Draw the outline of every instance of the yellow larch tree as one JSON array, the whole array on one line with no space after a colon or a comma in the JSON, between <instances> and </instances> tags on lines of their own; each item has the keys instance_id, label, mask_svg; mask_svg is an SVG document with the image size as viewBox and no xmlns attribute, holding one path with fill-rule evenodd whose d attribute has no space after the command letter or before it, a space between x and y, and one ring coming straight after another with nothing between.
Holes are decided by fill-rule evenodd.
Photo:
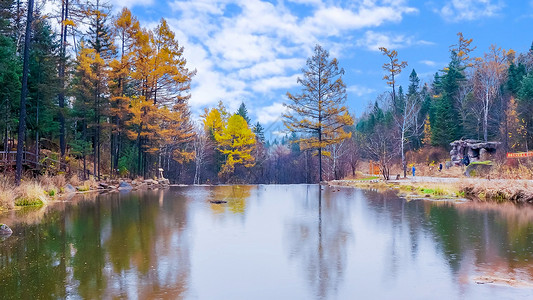
<instances>
[{"instance_id":1,"label":"yellow larch tree","mask_svg":"<svg viewBox=\"0 0 533 300\"><path fill-rule=\"evenodd\" d=\"M226 127L226 123L227 121L221 113L219 109L215 108L211 109L205 109L204 114L202 115L205 133L213 137L217 134L221 134L222 130Z\"/></svg>"},{"instance_id":2,"label":"yellow larch tree","mask_svg":"<svg viewBox=\"0 0 533 300\"><path fill-rule=\"evenodd\" d=\"M405 67L407 67L407 61L401 61L400 63L397 57L399 53L395 50L390 50L384 47L380 47L379 49L382 53L384 55L389 59L389 62L385 63L382 67L387 73L383 78L392 89L391 95L393 108L395 111L397 108L395 87L396 83L396 76L400 74Z\"/></svg>"},{"instance_id":3,"label":"yellow larch tree","mask_svg":"<svg viewBox=\"0 0 533 300\"><path fill-rule=\"evenodd\" d=\"M132 129L127 136L137 141L139 158L138 163L139 170L144 169L144 173L166 164L169 168L171 159L182 164L193 157L193 153L187 147L187 143L191 141L194 136L188 103L189 97L190 83L196 71L189 71L186 67L186 61L183 57L183 49L176 40L166 21L162 19L160 24L152 31L141 29L135 31L135 38L133 44L131 79L137 83L136 90L138 97L137 102L130 105L134 116L128 123Z\"/></svg>"},{"instance_id":4,"label":"yellow larch tree","mask_svg":"<svg viewBox=\"0 0 533 300\"><path fill-rule=\"evenodd\" d=\"M470 67L474 65L472 61L479 60L469 56L470 52L474 51L477 47L471 45L474 39L470 38L470 39L464 37L462 32L457 33L458 39L458 43L450 46L450 50L456 53L460 64L466 67Z\"/></svg>"},{"instance_id":5,"label":"yellow larch tree","mask_svg":"<svg viewBox=\"0 0 533 300\"><path fill-rule=\"evenodd\" d=\"M218 144L218 150L225 156L225 160L219 173L219 176L223 178L228 178L234 174L236 165L241 165L248 169L254 165L255 160L252 154L255 146L255 135L249 127L246 121L240 115L234 114L228 119L226 128L225 126L220 133L214 131L214 136Z\"/></svg>"},{"instance_id":6,"label":"yellow larch tree","mask_svg":"<svg viewBox=\"0 0 533 300\"><path fill-rule=\"evenodd\" d=\"M118 164L121 148L123 136L125 136L124 122L128 115L130 102L133 91L126 88L131 81L130 74L132 70L132 46L134 42L136 34L140 27L139 22L126 7L121 12L114 21L114 33L119 39L120 58L113 59L109 64L110 72L109 70L110 106L109 110L111 134L110 133L111 165L112 175L118 168Z\"/></svg>"}]
</instances>

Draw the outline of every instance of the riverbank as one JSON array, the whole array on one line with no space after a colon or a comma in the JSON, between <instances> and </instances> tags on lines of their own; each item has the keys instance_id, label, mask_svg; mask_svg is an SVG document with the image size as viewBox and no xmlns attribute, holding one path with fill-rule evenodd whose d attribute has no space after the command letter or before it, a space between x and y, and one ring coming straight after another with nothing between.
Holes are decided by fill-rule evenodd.
<instances>
[{"instance_id":1,"label":"riverbank","mask_svg":"<svg viewBox=\"0 0 533 300\"><path fill-rule=\"evenodd\" d=\"M403 179L386 181L372 177L344 180L336 180L328 182L330 185L354 187L366 189L388 189L397 191L398 196L408 198L452 199L459 198L466 198L471 200L480 201L510 202L520 204L533 204L533 181L529 180L501 179L480 179L458 178L430 177L410 177Z\"/></svg>"},{"instance_id":2,"label":"riverbank","mask_svg":"<svg viewBox=\"0 0 533 300\"><path fill-rule=\"evenodd\" d=\"M50 202L61 199L61 197L78 193L99 192L111 192L124 190L155 189L167 187L171 184L168 179L136 179L134 180L127 178L113 180L99 181L91 180L81 181L74 179L68 180L62 175L56 176L42 176L36 179L26 179L21 182L20 186L14 186L12 178L4 176L0 178L0 211L15 209L18 207L37 206L42 206Z\"/></svg>"}]
</instances>

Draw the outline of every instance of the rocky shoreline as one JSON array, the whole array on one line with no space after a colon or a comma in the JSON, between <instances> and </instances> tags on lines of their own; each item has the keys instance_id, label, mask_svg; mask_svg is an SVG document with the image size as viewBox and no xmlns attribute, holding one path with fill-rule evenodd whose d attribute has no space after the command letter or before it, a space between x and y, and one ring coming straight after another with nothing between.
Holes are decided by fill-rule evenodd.
<instances>
[{"instance_id":1,"label":"rocky shoreline","mask_svg":"<svg viewBox=\"0 0 533 300\"><path fill-rule=\"evenodd\" d=\"M67 183L63 178L63 182L58 183L33 180L24 181L19 187L12 185L5 185L0 191L0 212L16 209L27 206L42 206L57 200L69 198L76 194L80 194L97 192L102 193L108 193L122 191L149 190L168 188L170 184L169 180L164 178L158 179L133 179L124 178L102 181L88 180L78 183Z\"/></svg>"},{"instance_id":2,"label":"rocky shoreline","mask_svg":"<svg viewBox=\"0 0 533 300\"><path fill-rule=\"evenodd\" d=\"M136 179L135 180L129 179L121 179L115 180L101 181L97 182L91 186L87 190L87 186L79 186L75 187L69 184L65 185L64 189L64 193L86 192L89 191L125 191L129 190L150 189L155 189L164 188L170 186L170 183L168 179L162 178L164 179L146 179L142 180Z\"/></svg>"}]
</instances>

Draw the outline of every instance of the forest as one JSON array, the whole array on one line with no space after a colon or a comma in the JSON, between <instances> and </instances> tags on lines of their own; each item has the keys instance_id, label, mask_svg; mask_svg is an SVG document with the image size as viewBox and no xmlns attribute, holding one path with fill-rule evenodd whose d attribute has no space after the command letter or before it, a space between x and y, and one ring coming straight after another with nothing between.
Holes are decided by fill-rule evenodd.
<instances>
[{"instance_id":1,"label":"forest","mask_svg":"<svg viewBox=\"0 0 533 300\"><path fill-rule=\"evenodd\" d=\"M173 183L196 184L239 183L311 183L354 176L363 161L376 161L384 177L388 180L392 165L400 165L406 173L408 163L406 154L427 147L437 147L448 151L450 142L461 139L502 142L502 153L528 151L533 142L533 47L525 54L493 45L480 57L473 57L474 41L458 32L457 43L449 47L449 63L444 69L436 71L432 82L423 83L395 49L381 48L384 80L390 89L384 90L362 115L356 117L345 104L348 96L343 78L345 72L337 58L329 58L329 52L317 44L298 81L302 91L298 94L287 93L286 113L282 117L288 133L277 140L266 140L264 125L250 119L244 102L235 113L227 110L222 99L216 107L206 108L198 121L192 116L188 102L196 70L187 64L184 49L164 19L152 29L143 26L126 7L114 16L110 6L99 1L57 0L57 15L46 15L40 3L2 0L0 8L0 104L4 113L0 123L2 153L27 151L34 154L39 162L41 174L77 176L80 180L117 178L156 177L160 172ZM409 73L409 84L405 89L396 80L401 72ZM11 166L3 165L5 174L16 172ZM32 170L26 170L26 176L31 176Z\"/></svg>"}]
</instances>

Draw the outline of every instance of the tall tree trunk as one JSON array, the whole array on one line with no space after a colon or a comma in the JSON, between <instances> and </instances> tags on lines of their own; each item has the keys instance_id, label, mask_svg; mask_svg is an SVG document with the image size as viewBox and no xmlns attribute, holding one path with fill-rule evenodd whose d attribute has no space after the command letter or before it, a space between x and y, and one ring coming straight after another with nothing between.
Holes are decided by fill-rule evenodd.
<instances>
[{"instance_id":1,"label":"tall tree trunk","mask_svg":"<svg viewBox=\"0 0 533 300\"><path fill-rule=\"evenodd\" d=\"M483 124L483 131L484 141L487 142L488 140L488 121L489 103L489 92L487 88L486 92L485 103L484 107Z\"/></svg>"},{"instance_id":2,"label":"tall tree trunk","mask_svg":"<svg viewBox=\"0 0 533 300\"><path fill-rule=\"evenodd\" d=\"M403 126L401 130L401 155L404 178L406 178L407 172L406 164L405 151L405 115L404 117L404 124L401 126Z\"/></svg>"},{"instance_id":3,"label":"tall tree trunk","mask_svg":"<svg viewBox=\"0 0 533 300\"><path fill-rule=\"evenodd\" d=\"M35 153L36 165L39 161L39 92L37 89L36 110L36 125L35 136L36 134L35 141L36 145L35 146ZM40 84L40 79L39 82Z\"/></svg>"},{"instance_id":4,"label":"tall tree trunk","mask_svg":"<svg viewBox=\"0 0 533 300\"><path fill-rule=\"evenodd\" d=\"M114 164L114 150L116 146L115 145L115 135L113 132L113 123L114 117L112 117L111 129L109 130L111 131L110 136L110 160L110 174L111 178L114 178L116 168Z\"/></svg>"},{"instance_id":5,"label":"tall tree trunk","mask_svg":"<svg viewBox=\"0 0 533 300\"><path fill-rule=\"evenodd\" d=\"M65 21L68 19L69 0L64 0L62 4L62 9L61 40L60 53L59 74L59 78L60 84L58 97L59 111L60 133L60 147L61 159L62 161L66 153L65 122L65 91L64 93L65 85L65 79L66 57L67 33L67 26Z\"/></svg>"},{"instance_id":6,"label":"tall tree trunk","mask_svg":"<svg viewBox=\"0 0 533 300\"><path fill-rule=\"evenodd\" d=\"M142 164L142 142L141 133L142 129L140 129L138 133L137 140L138 151L137 164L137 175L141 176ZM141 128L142 128L142 123L140 124Z\"/></svg>"},{"instance_id":7,"label":"tall tree trunk","mask_svg":"<svg viewBox=\"0 0 533 300\"><path fill-rule=\"evenodd\" d=\"M101 173L99 172L101 171L100 164L100 156L101 152L100 137L101 130L100 125L100 111L99 98L99 94L97 97L97 113L96 111L97 119L97 135L96 139L97 145L97 179L100 180Z\"/></svg>"},{"instance_id":8,"label":"tall tree trunk","mask_svg":"<svg viewBox=\"0 0 533 300\"><path fill-rule=\"evenodd\" d=\"M20 185L22 173L22 167L24 140L26 128L26 99L28 91L29 56L31 37L31 30L33 15L33 8L34 0L29 0L28 3L25 37L24 51L23 68L22 87L20 105L20 111L18 133L18 139L16 159L16 166L15 185Z\"/></svg>"},{"instance_id":9,"label":"tall tree trunk","mask_svg":"<svg viewBox=\"0 0 533 300\"><path fill-rule=\"evenodd\" d=\"M322 149L320 146L318 149L319 154L318 152L319 158L319 183L321 183L323 178L322 177ZM321 138L319 138L319 143L321 142Z\"/></svg>"},{"instance_id":10,"label":"tall tree trunk","mask_svg":"<svg viewBox=\"0 0 533 300\"><path fill-rule=\"evenodd\" d=\"M85 149L83 151L83 180L87 180L87 159ZM83 134L83 138L85 139L87 135L87 128L85 118L83 120L83 128L82 130Z\"/></svg>"}]
</instances>

